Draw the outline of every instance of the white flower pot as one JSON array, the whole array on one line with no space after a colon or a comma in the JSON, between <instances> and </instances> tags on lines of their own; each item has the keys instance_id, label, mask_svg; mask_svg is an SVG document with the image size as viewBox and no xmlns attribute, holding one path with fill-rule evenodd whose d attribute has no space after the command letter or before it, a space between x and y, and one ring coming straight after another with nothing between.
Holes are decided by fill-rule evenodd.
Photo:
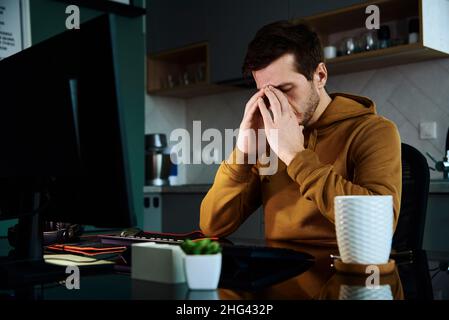
<instances>
[{"instance_id":1,"label":"white flower pot","mask_svg":"<svg viewBox=\"0 0 449 320\"><path fill-rule=\"evenodd\" d=\"M217 288L221 272L222 256L220 252L216 254L206 255L185 255L184 265L186 278L187 282L189 288L193 290L213 290Z\"/></svg>"}]
</instances>

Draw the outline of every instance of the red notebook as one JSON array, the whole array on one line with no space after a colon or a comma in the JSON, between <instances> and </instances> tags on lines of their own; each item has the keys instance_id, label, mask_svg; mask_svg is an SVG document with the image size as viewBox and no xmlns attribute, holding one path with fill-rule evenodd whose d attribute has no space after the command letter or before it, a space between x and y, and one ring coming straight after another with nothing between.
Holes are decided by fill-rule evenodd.
<instances>
[{"instance_id":1,"label":"red notebook","mask_svg":"<svg viewBox=\"0 0 449 320\"><path fill-rule=\"evenodd\" d=\"M106 254L122 253L128 248L125 246L120 246L104 244L99 242L85 242L87 243L63 244L58 244L47 246L46 249L52 251L79 254L87 256L93 256L93 257Z\"/></svg>"}]
</instances>

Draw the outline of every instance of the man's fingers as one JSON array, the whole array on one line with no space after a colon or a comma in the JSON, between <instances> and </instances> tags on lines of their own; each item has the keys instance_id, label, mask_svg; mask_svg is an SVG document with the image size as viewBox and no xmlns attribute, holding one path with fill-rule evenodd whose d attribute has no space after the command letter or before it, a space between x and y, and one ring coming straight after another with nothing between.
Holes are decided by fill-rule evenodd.
<instances>
[{"instance_id":1,"label":"man's fingers","mask_svg":"<svg viewBox=\"0 0 449 320\"><path fill-rule=\"evenodd\" d=\"M253 106L255 105L257 108L257 99L263 96L264 95L264 91L261 89L260 89L253 95L247 103L245 109L245 115L249 109Z\"/></svg>"},{"instance_id":2,"label":"man's fingers","mask_svg":"<svg viewBox=\"0 0 449 320\"><path fill-rule=\"evenodd\" d=\"M258 108L257 99L253 104L249 106L247 110L245 111L244 118L252 118L256 110L257 112Z\"/></svg>"},{"instance_id":3,"label":"man's fingers","mask_svg":"<svg viewBox=\"0 0 449 320\"><path fill-rule=\"evenodd\" d=\"M278 89L274 87L271 86L269 87L276 96L278 99L280 103L280 108L282 113L285 113L290 111L290 105L287 98L283 92Z\"/></svg>"},{"instance_id":4,"label":"man's fingers","mask_svg":"<svg viewBox=\"0 0 449 320\"><path fill-rule=\"evenodd\" d=\"M265 128L269 128L272 127L272 123L273 121L269 112L262 98L260 98L256 101L258 102L258 106L262 116Z\"/></svg>"},{"instance_id":5,"label":"man's fingers","mask_svg":"<svg viewBox=\"0 0 449 320\"><path fill-rule=\"evenodd\" d=\"M280 120L281 114L281 110L280 103L278 99L274 93L269 88L265 88L265 94L269 100L271 108L271 109L273 113L274 122L277 122L279 118Z\"/></svg>"}]
</instances>

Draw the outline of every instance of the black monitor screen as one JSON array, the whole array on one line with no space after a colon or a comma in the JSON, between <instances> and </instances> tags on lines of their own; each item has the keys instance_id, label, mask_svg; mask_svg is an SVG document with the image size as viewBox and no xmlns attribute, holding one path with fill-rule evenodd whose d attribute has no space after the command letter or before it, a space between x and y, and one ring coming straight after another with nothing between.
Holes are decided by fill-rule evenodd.
<instances>
[{"instance_id":1,"label":"black monitor screen","mask_svg":"<svg viewBox=\"0 0 449 320\"><path fill-rule=\"evenodd\" d=\"M125 130L117 82L114 43L114 17L105 15L82 24L80 30L70 30L40 43L0 62L0 148L2 156L0 160L0 192L0 200L7 204L0 213L2 219L13 217L21 213L14 211L14 196L20 194L20 188L35 185L37 189L44 188L50 196L44 215L46 220L86 224L102 227L126 227L135 224L130 188L130 177L127 159Z\"/></svg>"}]
</instances>

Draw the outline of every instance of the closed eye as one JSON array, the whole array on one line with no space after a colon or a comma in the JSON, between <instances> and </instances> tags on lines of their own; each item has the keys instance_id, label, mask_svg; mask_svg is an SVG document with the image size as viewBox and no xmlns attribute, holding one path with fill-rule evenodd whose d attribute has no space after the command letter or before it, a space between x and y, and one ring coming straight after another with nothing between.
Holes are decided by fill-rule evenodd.
<instances>
[{"instance_id":1,"label":"closed eye","mask_svg":"<svg viewBox=\"0 0 449 320\"><path fill-rule=\"evenodd\" d=\"M290 91L292 88L293 90L293 86L289 85L287 86L281 86L277 88L284 93L286 93Z\"/></svg>"}]
</instances>

